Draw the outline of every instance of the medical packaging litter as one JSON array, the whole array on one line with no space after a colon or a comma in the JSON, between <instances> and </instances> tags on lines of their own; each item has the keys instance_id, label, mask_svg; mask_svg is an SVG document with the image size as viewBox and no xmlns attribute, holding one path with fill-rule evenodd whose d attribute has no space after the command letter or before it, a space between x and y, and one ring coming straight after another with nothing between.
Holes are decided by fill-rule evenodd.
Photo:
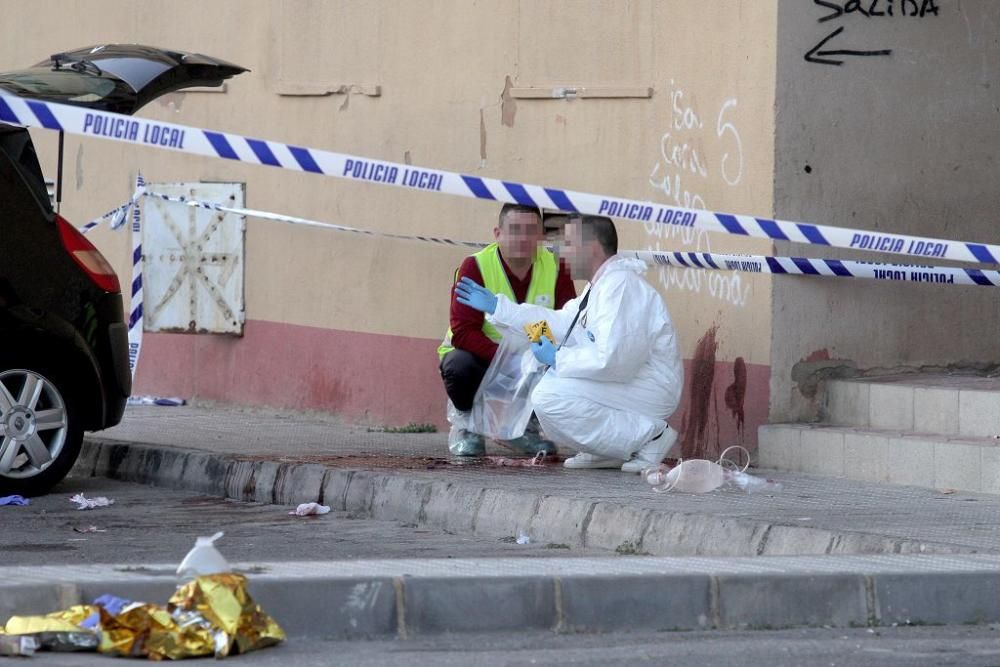
<instances>
[{"instance_id":1,"label":"medical packaging litter","mask_svg":"<svg viewBox=\"0 0 1000 667\"><path fill-rule=\"evenodd\" d=\"M87 498L81 493L70 497L70 502L77 504L77 510L87 510L101 507L111 506L115 501L106 497Z\"/></svg>"},{"instance_id":2,"label":"medical packaging litter","mask_svg":"<svg viewBox=\"0 0 1000 667\"><path fill-rule=\"evenodd\" d=\"M38 650L63 651L96 651L106 655L171 660L210 656L219 658L246 653L280 643L286 638L284 631L253 599L248 591L246 578L241 574L230 571L228 564L212 543L223 535L218 533L212 537L200 537L177 571L195 577L180 586L165 606L127 600L111 595L102 596L89 605L78 605L42 616L12 616L0 630L0 655L29 655ZM222 566L226 571L213 571Z\"/></svg>"},{"instance_id":3,"label":"medical packaging litter","mask_svg":"<svg viewBox=\"0 0 1000 667\"><path fill-rule=\"evenodd\" d=\"M682 461L672 468L666 465L661 465L648 468L642 471L642 479L652 486L654 491L662 493L672 491L696 494L706 493L722 488L742 491L748 493L774 493L782 490L782 485L775 481L752 475L746 472L749 465L749 454L744 448L736 446L723 451L718 462L701 459L690 459ZM742 450L746 456L746 463L742 466L728 458L728 453L733 449Z\"/></svg>"}]
</instances>

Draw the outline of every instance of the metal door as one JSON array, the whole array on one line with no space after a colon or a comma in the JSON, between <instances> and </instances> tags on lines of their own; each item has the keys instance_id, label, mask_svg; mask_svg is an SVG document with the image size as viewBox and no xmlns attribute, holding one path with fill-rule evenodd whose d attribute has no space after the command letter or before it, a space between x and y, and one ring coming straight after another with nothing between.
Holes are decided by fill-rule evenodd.
<instances>
[{"instance_id":1,"label":"metal door","mask_svg":"<svg viewBox=\"0 0 1000 667\"><path fill-rule=\"evenodd\" d=\"M244 290L245 220L243 216L184 205L146 196L142 201L144 209L142 231L144 296L144 330L153 332L242 334L245 317ZM147 190L172 196L236 207L244 207L244 185L239 183L148 183Z\"/></svg>"}]
</instances>

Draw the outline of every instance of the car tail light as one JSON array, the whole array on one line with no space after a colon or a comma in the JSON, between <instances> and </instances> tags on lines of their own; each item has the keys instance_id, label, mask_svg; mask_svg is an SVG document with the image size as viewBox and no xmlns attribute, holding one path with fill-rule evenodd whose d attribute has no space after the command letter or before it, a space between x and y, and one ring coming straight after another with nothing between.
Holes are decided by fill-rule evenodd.
<instances>
[{"instance_id":1,"label":"car tail light","mask_svg":"<svg viewBox=\"0 0 1000 667\"><path fill-rule=\"evenodd\" d=\"M119 280L112 266L97 249L86 237L62 217L57 215L56 219L61 239L66 250L74 260L87 274L97 287L108 292L117 293L121 291Z\"/></svg>"}]
</instances>

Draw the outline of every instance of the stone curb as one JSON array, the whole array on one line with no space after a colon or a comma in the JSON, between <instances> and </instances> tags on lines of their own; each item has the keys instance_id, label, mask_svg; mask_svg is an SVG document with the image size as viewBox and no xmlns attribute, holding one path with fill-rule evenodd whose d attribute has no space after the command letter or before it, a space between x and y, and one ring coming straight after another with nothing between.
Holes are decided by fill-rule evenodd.
<instances>
[{"instance_id":1,"label":"stone curb","mask_svg":"<svg viewBox=\"0 0 1000 667\"><path fill-rule=\"evenodd\" d=\"M376 518L422 524L462 534L505 537L527 532L534 541L600 548L622 552L669 556L765 556L846 554L944 554L968 551L952 545L901 539L872 534L835 531L702 514L647 510L614 503L535 493L515 492L463 483L426 479L400 472L340 469L317 464L283 463L163 447L117 442L88 437L74 472L80 474L167 487L242 500L288 505L315 501L346 511Z\"/></svg>"},{"instance_id":2,"label":"stone curb","mask_svg":"<svg viewBox=\"0 0 1000 667\"><path fill-rule=\"evenodd\" d=\"M291 637L350 639L429 636L441 633L513 632L543 629L561 633L730 629L754 630L799 627L872 627L896 624L971 624L1000 622L1000 571L897 574L698 574L533 576L529 574L481 577L411 576L252 578L250 593ZM175 586L171 576L148 576L70 583L0 584L0 616L39 614L61 609L108 592L138 600L166 601Z\"/></svg>"}]
</instances>

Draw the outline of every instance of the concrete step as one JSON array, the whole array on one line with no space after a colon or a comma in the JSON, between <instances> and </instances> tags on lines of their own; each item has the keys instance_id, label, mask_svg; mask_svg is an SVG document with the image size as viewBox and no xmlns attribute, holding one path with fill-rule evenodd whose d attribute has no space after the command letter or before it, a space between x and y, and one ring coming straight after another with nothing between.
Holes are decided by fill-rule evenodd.
<instances>
[{"instance_id":1,"label":"concrete step","mask_svg":"<svg viewBox=\"0 0 1000 667\"><path fill-rule=\"evenodd\" d=\"M239 563L233 568L248 573L250 595L284 628L290 639L309 637L334 639L409 638L456 632L511 632L542 630L565 633L597 633L647 630L770 629L790 627L855 627L912 624L971 624L1000 622L1000 555L969 554L944 556L909 555L725 558L666 558L650 557L522 559L421 559ZM164 604L176 587L175 564L153 564L140 569L124 565L0 566L0 621L12 614L29 615L54 611L107 594Z\"/></svg>"},{"instance_id":2,"label":"concrete step","mask_svg":"<svg viewBox=\"0 0 1000 667\"><path fill-rule=\"evenodd\" d=\"M898 430L812 424L771 424L760 428L758 455L761 466L778 470L835 476L858 480L1000 495L1000 439L992 437L972 437Z\"/></svg>"},{"instance_id":3,"label":"concrete step","mask_svg":"<svg viewBox=\"0 0 1000 667\"><path fill-rule=\"evenodd\" d=\"M826 382L822 416L825 423L843 426L865 427L969 437L1000 437L1000 378L967 375L919 374L906 374L879 377L831 380Z\"/></svg>"}]
</instances>

